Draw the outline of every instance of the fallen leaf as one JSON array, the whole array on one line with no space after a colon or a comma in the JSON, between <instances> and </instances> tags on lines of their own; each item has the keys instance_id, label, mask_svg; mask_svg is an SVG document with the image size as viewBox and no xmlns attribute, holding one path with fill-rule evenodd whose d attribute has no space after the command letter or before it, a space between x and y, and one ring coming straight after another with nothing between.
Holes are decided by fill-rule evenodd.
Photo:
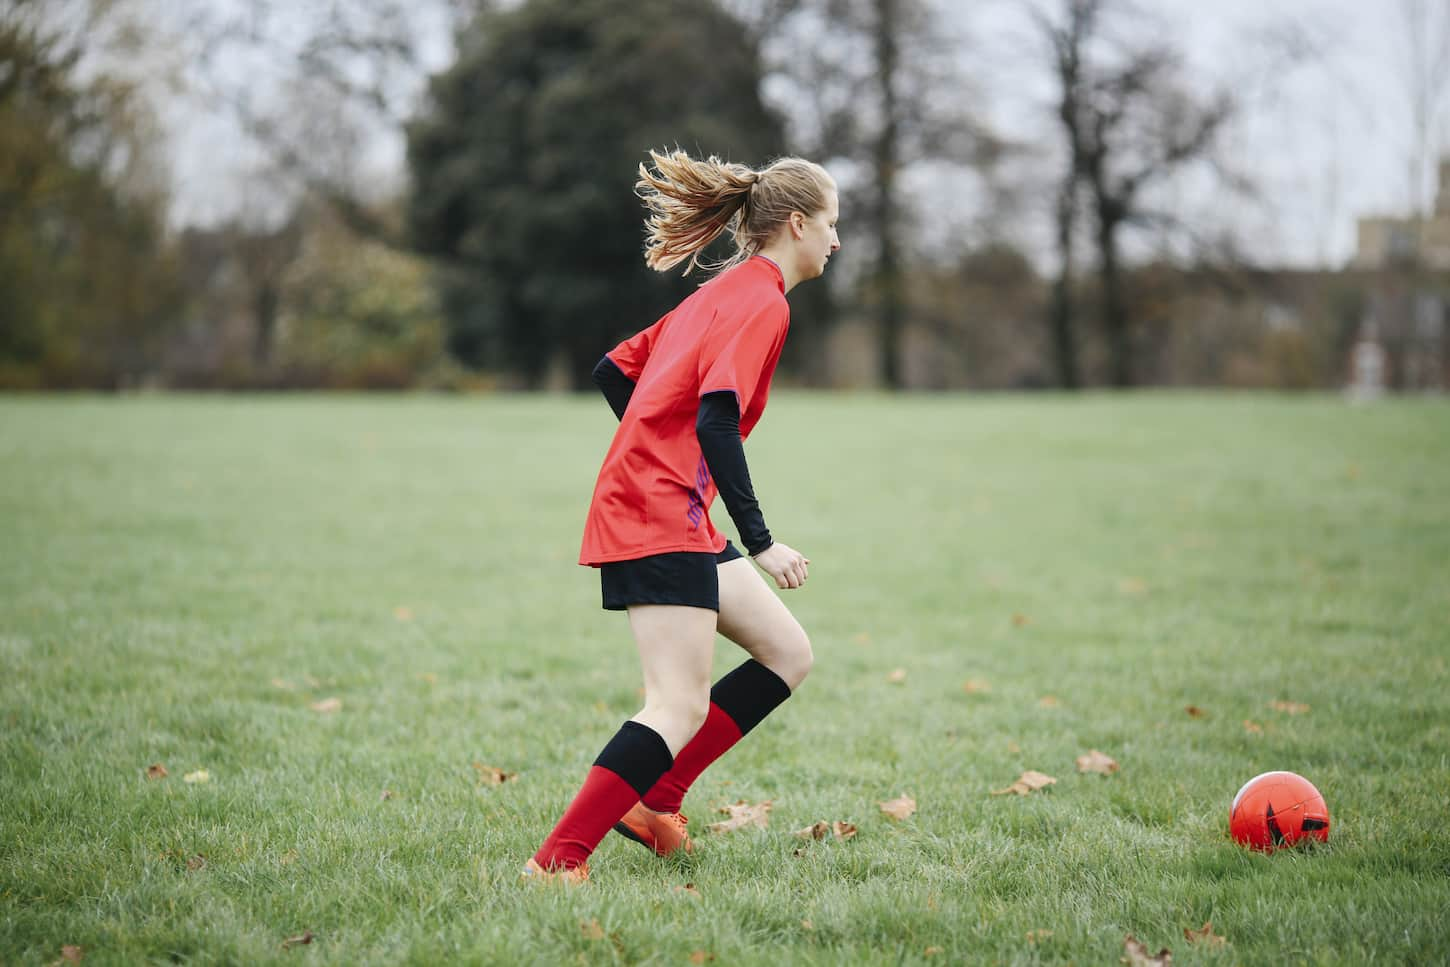
<instances>
[{"instance_id":1,"label":"fallen leaf","mask_svg":"<svg viewBox=\"0 0 1450 967\"><path fill-rule=\"evenodd\" d=\"M1030 945L1035 945L1053 936L1053 931L1049 929L1037 929L1028 932L1025 937Z\"/></svg>"},{"instance_id":2,"label":"fallen leaf","mask_svg":"<svg viewBox=\"0 0 1450 967\"><path fill-rule=\"evenodd\" d=\"M1136 939L1131 933L1125 936L1124 955L1121 959L1121 963L1126 964L1130 967L1166 967L1172 963L1172 956L1170 950L1166 947L1162 948L1157 955L1150 955L1145 945Z\"/></svg>"},{"instance_id":3,"label":"fallen leaf","mask_svg":"<svg viewBox=\"0 0 1450 967\"><path fill-rule=\"evenodd\" d=\"M1052 695L1045 695L1039 699L1038 705L1045 708L1059 707L1061 703L1058 698Z\"/></svg>"},{"instance_id":4,"label":"fallen leaf","mask_svg":"<svg viewBox=\"0 0 1450 967\"><path fill-rule=\"evenodd\" d=\"M766 801L752 805L741 799L737 803L720 807L719 812L730 817L726 820L708 825L707 830L713 834L720 834L734 832L747 827L767 828L768 816L773 801Z\"/></svg>"},{"instance_id":5,"label":"fallen leaf","mask_svg":"<svg viewBox=\"0 0 1450 967\"><path fill-rule=\"evenodd\" d=\"M478 784L482 786L497 786L517 778L517 773L506 772L502 769L476 761L471 764L478 776Z\"/></svg>"},{"instance_id":6,"label":"fallen leaf","mask_svg":"<svg viewBox=\"0 0 1450 967\"><path fill-rule=\"evenodd\" d=\"M1021 747L1016 741L1009 741L1007 745L1007 750L1012 754L1017 754L1021 752Z\"/></svg>"},{"instance_id":7,"label":"fallen leaf","mask_svg":"<svg viewBox=\"0 0 1450 967\"><path fill-rule=\"evenodd\" d=\"M702 897L699 891L692 883L687 883L682 886L677 885L672 888L672 893L686 895L696 898Z\"/></svg>"},{"instance_id":8,"label":"fallen leaf","mask_svg":"<svg viewBox=\"0 0 1450 967\"><path fill-rule=\"evenodd\" d=\"M434 685L437 683L438 677L435 673L428 672L430 673L421 673L418 677L427 684Z\"/></svg>"},{"instance_id":9,"label":"fallen leaf","mask_svg":"<svg viewBox=\"0 0 1450 967\"><path fill-rule=\"evenodd\" d=\"M1011 620L1014 627L1023 627L1030 623L1031 619L1027 616L1019 613L1013 613Z\"/></svg>"},{"instance_id":10,"label":"fallen leaf","mask_svg":"<svg viewBox=\"0 0 1450 967\"><path fill-rule=\"evenodd\" d=\"M387 801L393 799L396 795L392 790L384 789L380 795L380 801Z\"/></svg>"},{"instance_id":11,"label":"fallen leaf","mask_svg":"<svg viewBox=\"0 0 1450 967\"><path fill-rule=\"evenodd\" d=\"M1278 711L1282 711L1292 715L1308 712L1310 708L1307 704L1281 700L1276 700L1270 704L1270 707Z\"/></svg>"},{"instance_id":12,"label":"fallen leaf","mask_svg":"<svg viewBox=\"0 0 1450 967\"><path fill-rule=\"evenodd\" d=\"M342 707L342 699L335 697L330 697L310 704L309 708L314 711L319 713L328 714L339 711Z\"/></svg>"},{"instance_id":13,"label":"fallen leaf","mask_svg":"<svg viewBox=\"0 0 1450 967\"><path fill-rule=\"evenodd\" d=\"M1079 772L1095 772L1103 774L1110 774L1118 771L1120 763L1096 749L1091 749L1088 753L1078 756L1075 761Z\"/></svg>"},{"instance_id":14,"label":"fallen leaf","mask_svg":"<svg viewBox=\"0 0 1450 967\"><path fill-rule=\"evenodd\" d=\"M702 950L696 950L691 953L689 959L691 963L697 965L706 963L715 960L715 955Z\"/></svg>"},{"instance_id":15,"label":"fallen leaf","mask_svg":"<svg viewBox=\"0 0 1450 967\"><path fill-rule=\"evenodd\" d=\"M188 870L194 872L205 868L206 864L206 860L204 855L199 853L187 859L186 866Z\"/></svg>"},{"instance_id":16,"label":"fallen leaf","mask_svg":"<svg viewBox=\"0 0 1450 967\"><path fill-rule=\"evenodd\" d=\"M288 950L295 946L310 945L314 939L314 935L311 931L307 931L302 934L286 938L282 943L282 950Z\"/></svg>"},{"instance_id":17,"label":"fallen leaf","mask_svg":"<svg viewBox=\"0 0 1450 967\"><path fill-rule=\"evenodd\" d=\"M848 822L838 821L834 821L831 825L833 835L837 840L844 841L853 838L858 832L856 825Z\"/></svg>"},{"instance_id":18,"label":"fallen leaf","mask_svg":"<svg viewBox=\"0 0 1450 967\"><path fill-rule=\"evenodd\" d=\"M414 616L412 609L408 606L400 605L395 607L393 613L396 620L403 622L411 621Z\"/></svg>"},{"instance_id":19,"label":"fallen leaf","mask_svg":"<svg viewBox=\"0 0 1450 967\"><path fill-rule=\"evenodd\" d=\"M63 945L61 949L61 960L67 963L81 963L83 956L83 948L78 945Z\"/></svg>"},{"instance_id":20,"label":"fallen leaf","mask_svg":"<svg viewBox=\"0 0 1450 967\"><path fill-rule=\"evenodd\" d=\"M588 921L579 921L579 925L584 939L589 940L604 940L606 935L597 919L592 919Z\"/></svg>"},{"instance_id":21,"label":"fallen leaf","mask_svg":"<svg viewBox=\"0 0 1450 967\"><path fill-rule=\"evenodd\" d=\"M917 808L916 800L904 794L893 800L881 802L879 806L882 812L895 820L904 821L914 814Z\"/></svg>"},{"instance_id":22,"label":"fallen leaf","mask_svg":"<svg viewBox=\"0 0 1450 967\"><path fill-rule=\"evenodd\" d=\"M871 637L869 633L865 632L861 632L854 636L853 642L858 645L869 645L871 642Z\"/></svg>"},{"instance_id":23,"label":"fallen leaf","mask_svg":"<svg viewBox=\"0 0 1450 967\"><path fill-rule=\"evenodd\" d=\"M812 920L808 919L804 919L800 922L803 930L810 931L814 930L814 925Z\"/></svg>"},{"instance_id":24,"label":"fallen leaf","mask_svg":"<svg viewBox=\"0 0 1450 967\"><path fill-rule=\"evenodd\" d=\"M271 678L271 684L278 689L291 691L295 689L295 685L286 679L278 678Z\"/></svg>"},{"instance_id":25,"label":"fallen leaf","mask_svg":"<svg viewBox=\"0 0 1450 967\"><path fill-rule=\"evenodd\" d=\"M279 857L279 860L282 865L289 865L297 860L299 854L294 850L289 850Z\"/></svg>"},{"instance_id":26,"label":"fallen leaf","mask_svg":"<svg viewBox=\"0 0 1450 967\"><path fill-rule=\"evenodd\" d=\"M1129 594L1139 594L1144 593L1147 589L1147 584L1142 578L1134 577L1125 577L1118 580L1118 589L1120 593Z\"/></svg>"},{"instance_id":27,"label":"fallen leaf","mask_svg":"<svg viewBox=\"0 0 1450 967\"><path fill-rule=\"evenodd\" d=\"M904 683L907 676L905 668L896 668L887 675L886 680L888 683L897 684Z\"/></svg>"},{"instance_id":28,"label":"fallen leaf","mask_svg":"<svg viewBox=\"0 0 1450 967\"><path fill-rule=\"evenodd\" d=\"M794 835L799 838L804 839L812 839L819 840L825 837L830 831L830 824L824 821L817 821L811 825L800 830L795 831Z\"/></svg>"},{"instance_id":29,"label":"fallen leaf","mask_svg":"<svg viewBox=\"0 0 1450 967\"><path fill-rule=\"evenodd\" d=\"M1034 791L1056 783L1056 779L1040 772L1028 770L1023 772L1019 778L1006 788L992 791L992 795L1016 794L1024 796Z\"/></svg>"},{"instance_id":30,"label":"fallen leaf","mask_svg":"<svg viewBox=\"0 0 1450 967\"><path fill-rule=\"evenodd\" d=\"M1185 928L1184 933L1185 939L1190 943L1203 943L1210 947L1221 947L1227 944L1227 939L1212 932L1212 921L1206 921L1200 930Z\"/></svg>"},{"instance_id":31,"label":"fallen leaf","mask_svg":"<svg viewBox=\"0 0 1450 967\"><path fill-rule=\"evenodd\" d=\"M924 956L931 957L943 953L944 949L939 946L927 946L924 951Z\"/></svg>"},{"instance_id":32,"label":"fallen leaf","mask_svg":"<svg viewBox=\"0 0 1450 967\"><path fill-rule=\"evenodd\" d=\"M182 777L184 782L193 784L202 783L208 783L211 778L207 770L203 769L187 773Z\"/></svg>"},{"instance_id":33,"label":"fallen leaf","mask_svg":"<svg viewBox=\"0 0 1450 967\"><path fill-rule=\"evenodd\" d=\"M963 691L968 694L976 694L990 691L990 686L986 681L977 679L968 679L962 686Z\"/></svg>"},{"instance_id":34,"label":"fallen leaf","mask_svg":"<svg viewBox=\"0 0 1450 967\"><path fill-rule=\"evenodd\" d=\"M1195 705L1187 705L1184 710L1187 715L1193 718L1201 718L1206 716L1207 712L1203 709Z\"/></svg>"},{"instance_id":35,"label":"fallen leaf","mask_svg":"<svg viewBox=\"0 0 1450 967\"><path fill-rule=\"evenodd\" d=\"M146 774L148 780L154 780L166 778L168 776L168 772L164 765L158 762L147 767Z\"/></svg>"},{"instance_id":36,"label":"fallen leaf","mask_svg":"<svg viewBox=\"0 0 1450 967\"><path fill-rule=\"evenodd\" d=\"M1263 732L1263 726L1251 720L1246 719L1243 723L1246 732L1250 734L1259 734Z\"/></svg>"}]
</instances>

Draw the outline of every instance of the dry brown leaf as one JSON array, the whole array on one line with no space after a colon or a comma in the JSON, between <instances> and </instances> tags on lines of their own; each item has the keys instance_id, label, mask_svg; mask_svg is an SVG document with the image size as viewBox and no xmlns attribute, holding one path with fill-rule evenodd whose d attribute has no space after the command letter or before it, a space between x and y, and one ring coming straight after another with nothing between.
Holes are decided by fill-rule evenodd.
<instances>
[{"instance_id":1,"label":"dry brown leaf","mask_svg":"<svg viewBox=\"0 0 1450 967\"><path fill-rule=\"evenodd\" d=\"M342 707L342 699L335 697L330 697L310 704L309 708L317 713L330 714L339 711Z\"/></svg>"},{"instance_id":2,"label":"dry brown leaf","mask_svg":"<svg viewBox=\"0 0 1450 967\"><path fill-rule=\"evenodd\" d=\"M814 930L814 925L812 920L808 919L804 919L800 922L803 930L810 931Z\"/></svg>"},{"instance_id":3,"label":"dry brown leaf","mask_svg":"<svg viewBox=\"0 0 1450 967\"><path fill-rule=\"evenodd\" d=\"M1007 745L1007 750L1012 754L1017 754L1021 752L1021 747L1016 741L1009 741Z\"/></svg>"},{"instance_id":4,"label":"dry brown leaf","mask_svg":"<svg viewBox=\"0 0 1450 967\"><path fill-rule=\"evenodd\" d=\"M295 946L307 945L311 944L314 938L314 934L310 931L307 931L302 934L286 938L282 943L282 950L288 950Z\"/></svg>"},{"instance_id":5,"label":"dry brown leaf","mask_svg":"<svg viewBox=\"0 0 1450 967\"><path fill-rule=\"evenodd\" d=\"M1201 718L1206 716L1207 712L1203 709L1195 705L1187 705L1184 710L1187 715L1193 718Z\"/></svg>"},{"instance_id":6,"label":"dry brown leaf","mask_svg":"<svg viewBox=\"0 0 1450 967\"><path fill-rule=\"evenodd\" d=\"M1120 763L1096 749L1091 749L1088 753L1078 756L1075 761L1079 772L1095 772L1103 774L1110 774L1118 771Z\"/></svg>"},{"instance_id":7,"label":"dry brown leaf","mask_svg":"<svg viewBox=\"0 0 1450 967\"><path fill-rule=\"evenodd\" d=\"M1227 942L1226 938L1214 933L1212 929L1212 922L1207 920L1199 930L1184 928L1184 937L1190 944L1201 943L1214 948L1225 946Z\"/></svg>"},{"instance_id":8,"label":"dry brown leaf","mask_svg":"<svg viewBox=\"0 0 1450 967\"><path fill-rule=\"evenodd\" d=\"M693 883L687 883L682 886L678 884L672 888L672 893L690 896L696 898L702 897L700 893Z\"/></svg>"},{"instance_id":9,"label":"dry brown leaf","mask_svg":"<svg viewBox=\"0 0 1450 967\"><path fill-rule=\"evenodd\" d=\"M1049 708L1057 707L1061 704L1058 698L1052 695L1045 695L1040 698L1038 703L1040 707Z\"/></svg>"},{"instance_id":10,"label":"dry brown leaf","mask_svg":"<svg viewBox=\"0 0 1450 967\"><path fill-rule=\"evenodd\" d=\"M927 946L924 951L924 956L930 957L933 956L938 955L944 952L944 948L937 946Z\"/></svg>"},{"instance_id":11,"label":"dry brown leaf","mask_svg":"<svg viewBox=\"0 0 1450 967\"><path fill-rule=\"evenodd\" d=\"M886 682L893 684L900 684L905 682L907 675L905 668L896 668L886 676Z\"/></svg>"},{"instance_id":12,"label":"dry brown leaf","mask_svg":"<svg viewBox=\"0 0 1450 967\"><path fill-rule=\"evenodd\" d=\"M271 684L278 689L290 691L295 689L295 685L288 680L275 677L271 679Z\"/></svg>"},{"instance_id":13,"label":"dry brown leaf","mask_svg":"<svg viewBox=\"0 0 1450 967\"><path fill-rule=\"evenodd\" d=\"M1129 594L1139 594L1144 593L1147 589L1147 584L1142 578L1134 577L1125 577L1118 580L1118 589L1120 593Z\"/></svg>"},{"instance_id":14,"label":"dry brown leaf","mask_svg":"<svg viewBox=\"0 0 1450 967\"><path fill-rule=\"evenodd\" d=\"M199 784L208 783L211 777L207 770L203 769L184 774L183 781L190 784Z\"/></svg>"},{"instance_id":15,"label":"dry brown leaf","mask_svg":"<svg viewBox=\"0 0 1450 967\"><path fill-rule=\"evenodd\" d=\"M1282 700L1277 700L1269 704L1275 710L1285 712L1291 715L1301 714L1309 711L1310 707L1306 704Z\"/></svg>"},{"instance_id":16,"label":"dry brown leaf","mask_svg":"<svg viewBox=\"0 0 1450 967\"><path fill-rule=\"evenodd\" d=\"M187 859L186 864L188 871L194 872L204 869L206 865L206 860L203 854L198 853Z\"/></svg>"},{"instance_id":17,"label":"dry brown leaf","mask_svg":"<svg viewBox=\"0 0 1450 967\"><path fill-rule=\"evenodd\" d=\"M396 793L388 789L383 789L380 795L380 801L387 801L396 797Z\"/></svg>"},{"instance_id":18,"label":"dry brown leaf","mask_svg":"<svg viewBox=\"0 0 1450 967\"><path fill-rule=\"evenodd\" d=\"M164 765L160 762L149 765L146 771L147 780L156 780L168 777L168 772Z\"/></svg>"},{"instance_id":19,"label":"dry brown leaf","mask_svg":"<svg viewBox=\"0 0 1450 967\"><path fill-rule=\"evenodd\" d=\"M1028 932L1025 937L1030 945L1035 945L1053 936L1053 931L1049 929L1037 929Z\"/></svg>"},{"instance_id":20,"label":"dry brown leaf","mask_svg":"<svg viewBox=\"0 0 1450 967\"><path fill-rule=\"evenodd\" d=\"M698 965L713 961L715 958L715 954L700 950L696 950L691 953L689 959L692 964Z\"/></svg>"},{"instance_id":21,"label":"dry brown leaf","mask_svg":"<svg viewBox=\"0 0 1450 967\"><path fill-rule=\"evenodd\" d=\"M400 605L394 608L394 616L396 620L403 622L411 621L414 616L412 609L404 605Z\"/></svg>"},{"instance_id":22,"label":"dry brown leaf","mask_svg":"<svg viewBox=\"0 0 1450 967\"><path fill-rule=\"evenodd\" d=\"M1016 794L1024 796L1033 791L1044 788L1049 785L1056 783L1056 779L1040 772L1028 770L1023 772L1019 778L1006 788L992 791L992 795Z\"/></svg>"},{"instance_id":23,"label":"dry brown leaf","mask_svg":"<svg viewBox=\"0 0 1450 967\"><path fill-rule=\"evenodd\" d=\"M834 821L831 825L832 832L836 839L840 841L844 841L853 838L858 832L856 825L848 822L838 821Z\"/></svg>"},{"instance_id":24,"label":"dry brown leaf","mask_svg":"<svg viewBox=\"0 0 1450 967\"><path fill-rule=\"evenodd\" d=\"M916 800L904 794L893 800L881 802L879 806L882 812L895 820L904 821L914 814L917 808Z\"/></svg>"},{"instance_id":25,"label":"dry brown leaf","mask_svg":"<svg viewBox=\"0 0 1450 967\"><path fill-rule=\"evenodd\" d=\"M976 694L990 691L990 686L986 681L977 679L968 679L962 686L963 691L968 694Z\"/></svg>"},{"instance_id":26,"label":"dry brown leaf","mask_svg":"<svg viewBox=\"0 0 1450 967\"><path fill-rule=\"evenodd\" d=\"M768 816L773 801L766 801L752 805L741 799L737 803L720 807L719 812L730 817L726 820L708 825L707 830L713 834L720 834L734 832L747 827L767 828Z\"/></svg>"},{"instance_id":27,"label":"dry brown leaf","mask_svg":"<svg viewBox=\"0 0 1450 967\"><path fill-rule=\"evenodd\" d=\"M1262 725L1251 720L1246 719L1243 723L1246 732L1250 734L1260 734L1264 731Z\"/></svg>"},{"instance_id":28,"label":"dry brown leaf","mask_svg":"<svg viewBox=\"0 0 1450 967\"><path fill-rule=\"evenodd\" d=\"M1164 947L1155 955L1150 955L1146 946L1135 938L1131 933L1125 936L1124 954L1120 962L1131 967L1168 967L1172 962L1172 956L1169 948Z\"/></svg>"},{"instance_id":29,"label":"dry brown leaf","mask_svg":"<svg viewBox=\"0 0 1450 967\"><path fill-rule=\"evenodd\" d=\"M597 919L592 919L588 921L579 921L582 936L587 940L604 940L606 935Z\"/></svg>"},{"instance_id":30,"label":"dry brown leaf","mask_svg":"<svg viewBox=\"0 0 1450 967\"><path fill-rule=\"evenodd\" d=\"M517 773L507 772L502 769L475 761L472 766L478 776L478 784L482 786L497 786L517 778Z\"/></svg>"},{"instance_id":31,"label":"dry brown leaf","mask_svg":"<svg viewBox=\"0 0 1450 967\"><path fill-rule=\"evenodd\" d=\"M821 840L830 832L830 824L824 821L817 821L811 825L802 829L795 831L794 835L799 838Z\"/></svg>"},{"instance_id":32,"label":"dry brown leaf","mask_svg":"<svg viewBox=\"0 0 1450 967\"><path fill-rule=\"evenodd\" d=\"M1014 627L1023 627L1030 623L1031 619L1026 615L1018 613L1013 613L1011 620Z\"/></svg>"},{"instance_id":33,"label":"dry brown leaf","mask_svg":"<svg viewBox=\"0 0 1450 967\"><path fill-rule=\"evenodd\" d=\"M84 952L82 947L78 945L63 945L61 949L61 961L68 963L81 963Z\"/></svg>"}]
</instances>

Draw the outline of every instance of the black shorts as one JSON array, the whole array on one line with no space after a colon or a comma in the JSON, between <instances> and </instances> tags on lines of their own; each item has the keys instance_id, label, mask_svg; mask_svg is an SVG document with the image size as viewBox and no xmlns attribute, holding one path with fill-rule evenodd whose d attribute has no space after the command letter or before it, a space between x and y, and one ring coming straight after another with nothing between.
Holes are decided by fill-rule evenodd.
<instances>
[{"instance_id":1,"label":"black shorts","mask_svg":"<svg viewBox=\"0 0 1450 967\"><path fill-rule=\"evenodd\" d=\"M725 548L717 554L698 552L680 552L660 554L632 560L604 563L600 568L603 608L607 610L624 610L635 604L679 605L719 611L718 565L744 556L728 540Z\"/></svg>"}]
</instances>

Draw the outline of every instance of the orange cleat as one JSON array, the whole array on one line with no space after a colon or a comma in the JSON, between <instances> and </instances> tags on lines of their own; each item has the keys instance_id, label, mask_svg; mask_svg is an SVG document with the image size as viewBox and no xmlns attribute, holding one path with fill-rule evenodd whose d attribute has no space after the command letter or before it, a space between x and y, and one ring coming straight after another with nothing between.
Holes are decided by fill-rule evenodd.
<instances>
[{"instance_id":1,"label":"orange cleat","mask_svg":"<svg viewBox=\"0 0 1450 967\"><path fill-rule=\"evenodd\" d=\"M545 869L531 857L525 864L520 877L521 881L540 882L560 882L569 885L582 884L588 880L589 874L587 863L573 868Z\"/></svg>"},{"instance_id":2,"label":"orange cleat","mask_svg":"<svg viewBox=\"0 0 1450 967\"><path fill-rule=\"evenodd\" d=\"M637 802L613 828L617 832L651 849L660 856L667 856L678 851L693 852L693 844L686 830L687 818L681 813L657 813L647 808L642 802Z\"/></svg>"}]
</instances>

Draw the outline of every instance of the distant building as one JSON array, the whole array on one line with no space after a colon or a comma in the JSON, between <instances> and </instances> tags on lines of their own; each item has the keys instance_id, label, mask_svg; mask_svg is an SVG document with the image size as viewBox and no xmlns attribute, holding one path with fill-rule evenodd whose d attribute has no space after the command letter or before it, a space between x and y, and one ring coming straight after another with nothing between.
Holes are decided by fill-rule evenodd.
<instances>
[{"instance_id":1,"label":"distant building","mask_svg":"<svg viewBox=\"0 0 1450 967\"><path fill-rule=\"evenodd\" d=\"M1372 216L1358 219L1357 248L1352 264L1355 269L1377 269L1389 264L1406 262L1418 252L1423 266L1435 271L1450 271L1450 155L1441 159L1438 170L1438 188L1434 211L1429 217L1417 221L1406 217Z\"/></svg>"}]
</instances>

